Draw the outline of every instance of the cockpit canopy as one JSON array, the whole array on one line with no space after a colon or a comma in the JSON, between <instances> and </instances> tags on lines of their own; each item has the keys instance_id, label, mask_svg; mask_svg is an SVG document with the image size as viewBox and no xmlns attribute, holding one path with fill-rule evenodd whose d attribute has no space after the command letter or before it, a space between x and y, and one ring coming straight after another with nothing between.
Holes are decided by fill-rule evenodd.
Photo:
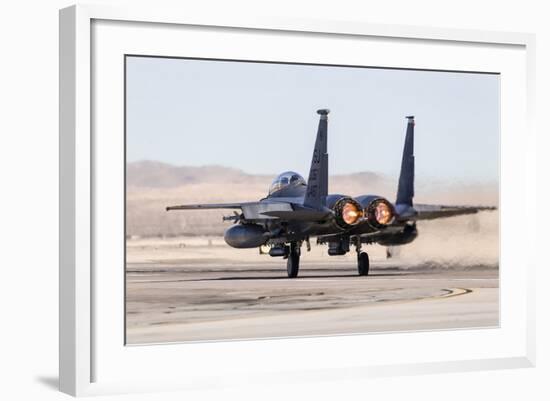
<instances>
[{"instance_id":1,"label":"cockpit canopy","mask_svg":"<svg viewBox=\"0 0 550 401\"><path fill-rule=\"evenodd\" d=\"M295 172L288 171L282 173L274 179L270 187L269 191L269 195L279 191L285 188L290 188L302 186L307 186L306 182L302 176Z\"/></svg>"}]
</instances>

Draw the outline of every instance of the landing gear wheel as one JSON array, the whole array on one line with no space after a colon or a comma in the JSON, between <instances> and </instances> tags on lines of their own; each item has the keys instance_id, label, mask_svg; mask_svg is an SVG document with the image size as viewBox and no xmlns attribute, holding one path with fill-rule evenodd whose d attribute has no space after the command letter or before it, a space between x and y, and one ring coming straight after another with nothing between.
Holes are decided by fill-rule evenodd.
<instances>
[{"instance_id":1,"label":"landing gear wheel","mask_svg":"<svg viewBox=\"0 0 550 401\"><path fill-rule=\"evenodd\" d=\"M287 274L289 278L295 278L298 276L300 256L300 249L295 242L290 244L290 249L288 254L287 263Z\"/></svg>"},{"instance_id":2,"label":"landing gear wheel","mask_svg":"<svg viewBox=\"0 0 550 401\"><path fill-rule=\"evenodd\" d=\"M368 254L366 252L362 252L358 254L358 272L360 276L367 276L369 272L369 264L370 266L369 258Z\"/></svg>"}]
</instances>

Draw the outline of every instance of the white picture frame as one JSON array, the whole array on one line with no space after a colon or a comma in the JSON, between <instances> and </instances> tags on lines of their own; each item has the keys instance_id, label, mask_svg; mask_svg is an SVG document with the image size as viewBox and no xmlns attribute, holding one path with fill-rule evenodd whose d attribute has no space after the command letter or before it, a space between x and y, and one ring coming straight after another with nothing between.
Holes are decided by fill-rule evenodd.
<instances>
[{"instance_id":1,"label":"white picture frame","mask_svg":"<svg viewBox=\"0 0 550 401\"><path fill-rule=\"evenodd\" d=\"M534 319L534 254L529 243L513 236L514 219L526 222L528 231L535 232L535 206L524 207L535 192L535 135L532 125L534 74L534 36L529 34L379 25L355 22L301 20L271 18L237 19L219 15L190 15L177 10L170 12L149 8L117 8L77 5L60 11L60 390L69 394L81 395L177 389L198 389L246 382L242 377L259 383L285 379L311 380L365 377L534 366L535 358ZM107 211L98 194L120 183L117 173L107 185L104 172L122 169L120 148L108 141L117 137L122 117L116 93L120 92L119 54L138 53L172 55L177 49L174 41L160 40L177 35L188 35L191 27L203 52L211 45L207 39L229 34L234 41L237 35L252 44L240 46L240 58L270 57L253 49L258 40L273 44L292 37L295 42L339 39L339 43L373 43L373 65L413 68L475 71L477 66L492 66L491 71L503 74L502 89L501 230L501 327L493 330L462 330L443 332L409 333L191 344L125 348L120 332L120 307L107 312L103 300L123 302L122 272L100 273L94 269L106 258L115 258L119 251L101 251L103 243L121 247L104 229L101 218L115 218L120 210ZM368 362L364 352L347 352L360 346L365 336L377 347L383 347L384 341L396 341L408 347L395 350L399 355L394 358L369 350ZM376 41L383 41L386 48L403 41L423 58L406 64L389 50L376 50ZM342 53L331 55L354 63L362 63L342 47ZM214 370L203 361L221 354L222 360ZM289 346L298 358L290 368L285 359ZM115 134L99 139L93 136L99 126ZM516 260L521 266L513 280L509 268ZM142 374L133 368L141 364L156 368ZM469 343L469 347L448 348L449 341ZM224 364L223 360L234 360L235 354L241 357L239 363ZM519 184L525 190L520 193L509 189ZM436 63L434 51L447 58ZM115 113L107 117L100 111L107 108ZM485 60L489 48L495 53L491 60ZM512 215L511 205L521 212L519 217ZM114 90L115 96L105 97L104 90ZM232 58L229 52L215 57ZM292 46L286 46L292 61ZM509 245L515 241L518 245L513 251ZM422 346L433 346L433 354ZM113 85L100 85L112 79ZM294 52L302 50L297 43ZM461 62L453 60L461 54ZM111 125L102 125L101 118Z\"/></svg>"}]
</instances>

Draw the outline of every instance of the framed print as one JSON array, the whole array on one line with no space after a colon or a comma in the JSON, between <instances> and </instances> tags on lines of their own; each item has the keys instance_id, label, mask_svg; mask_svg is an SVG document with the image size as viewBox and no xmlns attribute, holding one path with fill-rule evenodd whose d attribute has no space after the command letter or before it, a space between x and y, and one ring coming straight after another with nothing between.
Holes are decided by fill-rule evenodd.
<instances>
[{"instance_id":1,"label":"framed print","mask_svg":"<svg viewBox=\"0 0 550 401\"><path fill-rule=\"evenodd\" d=\"M533 142L530 120L533 77L533 37L529 35L283 19L234 20L216 16L162 15L148 11L76 5L60 12L60 178L61 182L60 335L60 390L75 395L175 389L198 389L240 383L391 375L531 366L534 362L533 254L524 232L535 229Z\"/></svg>"}]
</instances>

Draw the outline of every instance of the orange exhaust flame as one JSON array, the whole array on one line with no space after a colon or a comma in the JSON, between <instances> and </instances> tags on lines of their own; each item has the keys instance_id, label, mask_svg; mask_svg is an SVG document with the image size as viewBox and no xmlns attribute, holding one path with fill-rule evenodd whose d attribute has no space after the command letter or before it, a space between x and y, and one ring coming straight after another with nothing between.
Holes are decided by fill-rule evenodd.
<instances>
[{"instance_id":1,"label":"orange exhaust flame","mask_svg":"<svg viewBox=\"0 0 550 401\"><path fill-rule=\"evenodd\" d=\"M393 213L390 207L389 207L387 203L381 202L376 205L375 212L375 217L376 221L380 224L385 225L389 224L393 218Z\"/></svg>"},{"instance_id":2,"label":"orange exhaust flame","mask_svg":"<svg viewBox=\"0 0 550 401\"><path fill-rule=\"evenodd\" d=\"M353 203L348 202L343 206L342 213L342 218L345 223L349 225L352 225L356 223L362 216L362 211Z\"/></svg>"}]
</instances>

